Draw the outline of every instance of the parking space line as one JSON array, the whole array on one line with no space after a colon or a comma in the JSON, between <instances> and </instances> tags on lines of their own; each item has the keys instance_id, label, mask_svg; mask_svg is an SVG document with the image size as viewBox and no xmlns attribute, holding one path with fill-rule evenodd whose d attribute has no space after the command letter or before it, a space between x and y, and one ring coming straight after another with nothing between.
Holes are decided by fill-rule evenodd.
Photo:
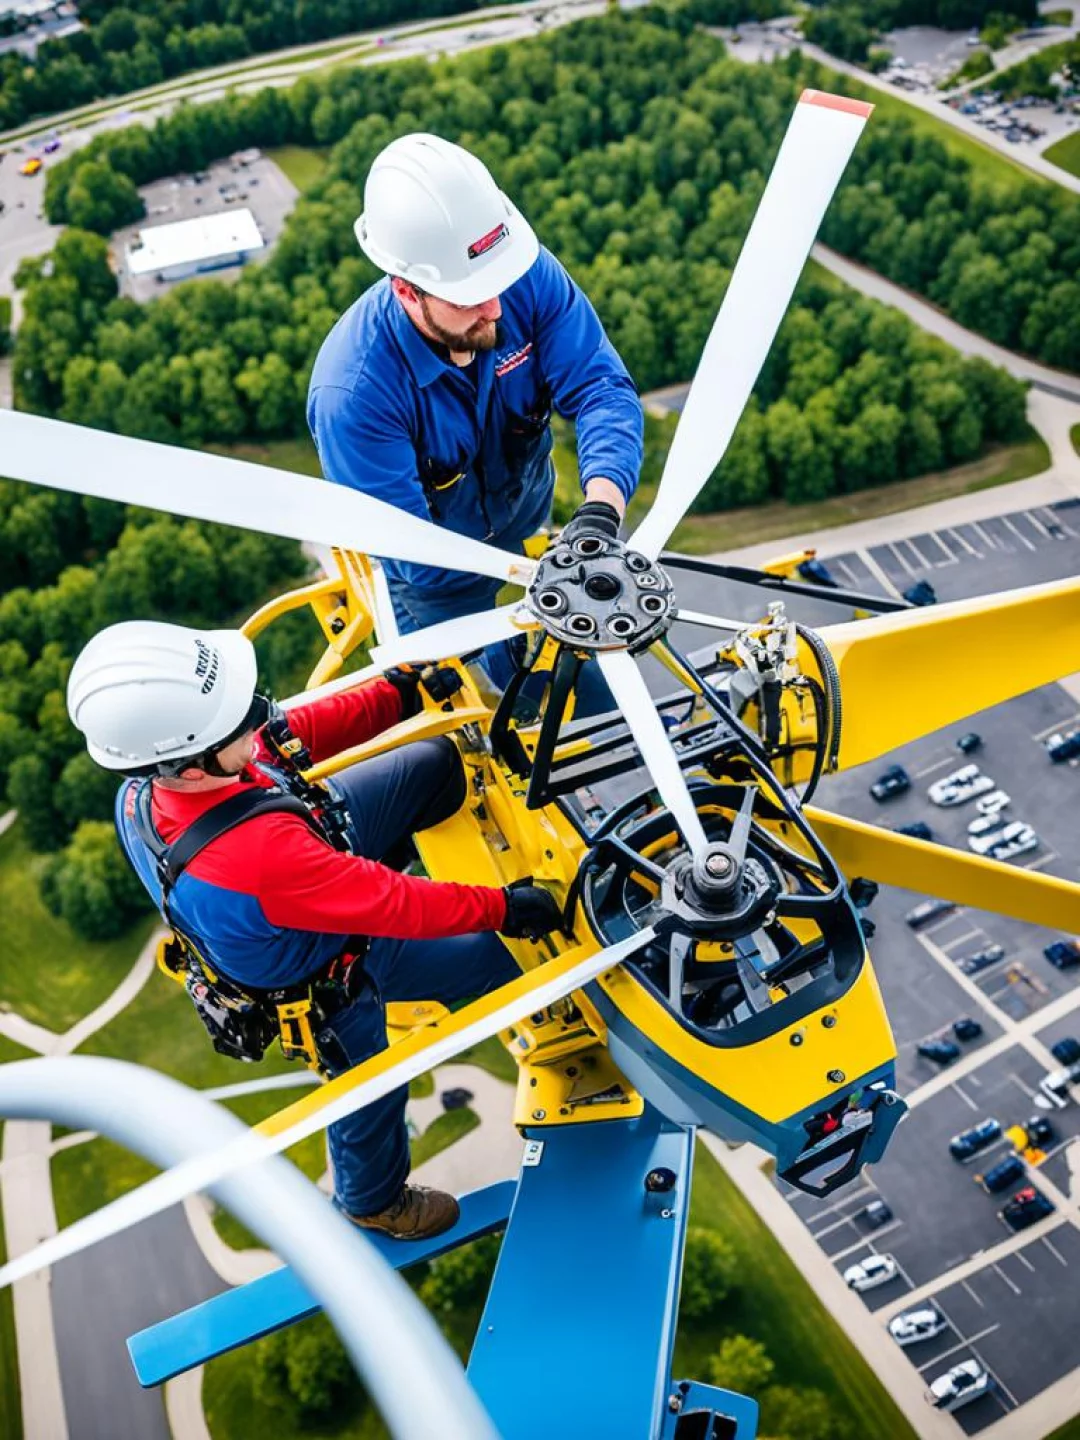
<instances>
[{"instance_id":1,"label":"parking space line","mask_svg":"<svg viewBox=\"0 0 1080 1440\"><path fill-rule=\"evenodd\" d=\"M992 1268L1017 1296L1023 1293L1021 1289L1001 1268L997 1263L994 1263Z\"/></svg>"},{"instance_id":2,"label":"parking space line","mask_svg":"<svg viewBox=\"0 0 1080 1440\"><path fill-rule=\"evenodd\" d=\"M1033 510L1027 510L1020 513L1049 540L1053 538L1045 522L1039 519Z\"/></svg>"},{"instance_id":3,"label":"parking space line","mask_svg":"<svg viewBox=\"0 0 1080 1440\"><path fill-rule=\"evenodd\" d=\"M920 565L925 569L934 568L934 563L926 558L916 545L915 540L910 537L903 541L916 557ZM919 538L925 539L929 536L920 536Z\"/></svg>"},{"instance_id":4,"label":"parking space line","mask_svg":"<svg viewBox=\"0 0 1080 1440\"><path fill-rule=\"evenodd\" d=\"M1019 1403L1014 1394L995 1371L988 1365L973 1345L969 1345L973 1356L992 1377L997 1388L1007 1397L1014 1409L1019 1409ZM998 1396L999 1402L1002 1403L1002 1408L1008 1413L1007 1408L1001 1400L1000 1394Z\"/></svg>"},{"instance_id":5,"label":"parking space line","mask_svg":"<svg viewBox=\"0 0 1080 1440\"><path fill-rule=\"evenodd\" d=\"M931 1367L945 1360L952 1355L1000 1329L1000 1323L996 1324L987 1327L968 1339L963 1339L957 1344L917 1368L920 1374Z\"/></svg>"},{"instance_id":6,"label":"parking space line","mask_svg":"<svg viewBox=\"0 0 1080 1440\"><path fill-rule=\"evenodd\" d=\"M984 530L981 524L974 520L971 524L971 528L974 529L988 550L1003 550L1007 548L1000 544Z\"/></svg>"},{"instance_id":7,"label":"parking space line","mask_svg":"<svg viewBox=\"0 0 1080 1440\"><path fill-rule=\"evenodd\" d=\"M866 567L872 576L887 593L896 599L903 599L902 594L883 569L870 553L868 549L861 549L856 552L857 556Z\"/></svg>"},{"instance_id":8,"label":"parking space line","mask_svg":"<svg viewBox=\"0 0 1080 1440\"><path fill-rule=\"evenodd\" d=\"M1017 868L1023 868L1027 870L1033 870L1040 869L1056 860L1059 857L1056 851L1050 851L1045 854L1027 863L1022 864Z\"/></svg>"},{"instance_id":9,"label":"parking space line","mask_svg":"<svg viewBox=\"0 0 1080 1440\"><path fill-rule=\"evenodd\" d=\"M903 569L911 576L915 578L916 572L900 552L895 542L886 542L887 548L891 550L893 554Z\"/></svg>"},{"instance_id":10,"label":"parking space line","mask_svg":"<svg viewBox=\"0 0 1080 1440\"><path fill-rule=\"evenodd\" d=\"M830 566L835 570L841 573L842 577L846 577L847 583L858 590L861 582L843 560L833 557L829 562Z\"/></svg>"},{"instance_id":11,"label":"parking space line","mask_svg":"<svg viewBox=\"0 0 1080 1440\"><path fill-rule=\"evenodd\" d=\"M894 1232L903 1226L905 1222L901 1219L897 1219L875 1232L872 1236L864 1237L857 1242L837 1252L831 1253L828 1257L831 1262L836 1262L864 1247L869 1246L872 1253L881 1253L875 1250L876 1243L887 1235Z\"/></svg>"},{"instance_id":12,"label":"parking space line","mask_svg":"<svg viewBox=\"0 0 1080 1440\"><path fill-rule=\"evenodd\" d=\"M1001 523L1010 530L1022 544L1026 546L1030 551L1034 551L1038 548L1036 544L1023 535L1008 516L1001 517Z\"/></svg>"},{"instance_id":13,"label":"parking space line","mask_svg":"<svg viewBox=\"0 0 1080 1440\"><path fill-rule=\"evenodd\" d=\"M959 1084L954 1082L951 1087L954 1091L970 1109L977 1112L980 1108L960 1086Z\"/></svg>"},{"instance_id":14,"label":"parking space line","mask_svg":"<svg viewBox=\"0 0 1080 1440\"><path fill-rule=\"evenodd\" d=\"M961 1281L962 1288L964 1288L972 1299L982 1308L986 1308L985 1303L976 1291L975 1291L967 1280Z\"/></svg>"},{"instance_id":15,"label":"parking space line","mask_svg":"<svg viewBox=\"0 0 1080 1440\"><path fill-rule=\"evenodd\" d=\"M1048 506L1039 507L1047 517L1047 525L1053 524L1057 526L1067 535L1073 538L1077 538L1077 532L1070 527L1060 516L1056 511L1052 511Z\"/></svg>"},{"instance_id":16,"label":"parking space line","mask_svg":"<svg viewBox=\"0 0 1080 1440\"><path fill-rule=\"evenodd\" d=\"M954 947L979 938L988 940L989 938L983 930L979 929L973 929L964 932L958 937L949 940L940 946L949 954Z\"/></svg>"},{"instance_id":17,"label":"parking space line","mask_svg":"<svg viewBox=\"0 0 1080 1440\"><path fill-rule=\"evenodd\" d=\"M854 1223L854 1216L846 1216L818 1230L811 1230L814 1240L819 1241L827 1235L847 1225Z\"/></svg>"},{"instance_id":18,"label":"parking space line","mask_svg":"<svg viewBox=\"0 0 1080 1440\"><path fill-rule=\"evenodd\" d=\"M1069 1268L1069 1263L1049 1238L1044 1236L1040 1241L1050 1252L1064 1268Z\"/></svg>"},{"instance_id":19,"label":"parking space line","mask_svg":"<svg viewBox=\"0 0 1080 1440\"><path fill-rule=\"evenodd\" d=\"M841 1210L847 1205L865 1196L877 1193L875 1186L871 1183L864 1185L830 1204L829 1206L813 1209L813 1219L820 1219ZM795 1191L793 1199L797 1201L801 1199L812 1200L812 1197L806 1195L802 1192Z\"/></svg>"},{"instance_id":20,"label":"parking space line","mask_svg":"<svg viewBox=\"0 0 1080 1440\"><path fill-rule=\"evenodd\" d=\"M1023 1251L1017 1251L1014 1256L1019 1262L1023 1264L1028 1271L1033 1274L1036 1273L1035 1268L1023 1253Z\"/></svg>"},{"instance_id":21,"label":"parking space line","mask_svg":"<svg viewBox=\"0 0 1080 1440\"><path fill-rule=\"evenodd\" d=\"M946 756L945 758L925 767L915 771L914 774L917 779L926 776L954 763L954 757L950 756Z\"/></svg>"},{"instance_id":22,"label":"parking space line","mask_svg":"<svg viewBox=\"0 0 1080 1440\"><path fill-rule=\"evenodd\" d=\"M974 548L963 535L954 527L947 527L947 533L953 536L956 541L966 550L968 554L974 558L982 559L982 553Z\"/></svg>"},{"instance_id":23,"label":"parking space line","mask_svg":"<svg viewBox=\"0 0 1080 1440\"><path fill-rule=\"evenodd\" d=\"M1012 1071L1008 1071L1008 1078L1014 1082L1023 1092L1033 1099L1036 1097L1037 1092Z\"/></svg>"},{"instance_id":24,"label":"parking space line","mask_svg":"<svg viewBox=\"0 0 1080 1440\"><path fill-rule=\"evenodd\" d=\"M927 533L925 538L934 542L942 552L946 558L935 562L935 568L943 568L946 566L959 563L959 557L955 556L945 544L936 531Z\"/></svg>"},{"instance_id":25,"label":"parking space line","mask_svg":"<svg viewBox=\"0 0 1080 1440\"><path fill-rule=\"evenodd\" d=\"M1080 711L1067 718L1056 721L1042 730L1033 733L1032 738L1037 741L1041 741L1056 731L1064 730L1080 721Z\"/></svg>"}]
</instances>

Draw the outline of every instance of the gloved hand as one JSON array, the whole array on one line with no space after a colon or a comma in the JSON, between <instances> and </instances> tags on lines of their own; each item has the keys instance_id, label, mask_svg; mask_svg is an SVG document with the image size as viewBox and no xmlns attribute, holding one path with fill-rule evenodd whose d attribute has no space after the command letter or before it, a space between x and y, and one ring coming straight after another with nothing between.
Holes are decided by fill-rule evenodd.
<instances>
[{"instance_id":1,"label":"gloved hand","mask_svg":"<svg viewBox=\"0 0 1080 1440\"><path fill-rule=\"evenodd\" d=\"M384 672L384 677L398 692L401 702L401 719L405 720L418 714L423 707L419 687L421 674L420 670L409 667L394 667Z\"/></svg>"},{"instance_id":2,"label":"gloved hand","mask_svg":"<svg viewBox=\"0 0 1080 1440\"><path fill-rule=\"evenodd\" d=\"M621 518L616 508L608 502L595 500L584 502L563 529L561 536L562 541L569 541L591 535L607 540L617 539Z\"/></svg>"},{"instance_id":3,"label":"gloved hand","mask_svg":"<svg viewBox=\"0 0 1080 1440\"><path fill-rule=\"evenodd\" d=\"M560 906L549 892L532 883L531 876L513 883L503 888L506 899L506 916L499 932L511 938L536 940L554 930L562 928L563 918Z\"/></svg>"}]
</instances>

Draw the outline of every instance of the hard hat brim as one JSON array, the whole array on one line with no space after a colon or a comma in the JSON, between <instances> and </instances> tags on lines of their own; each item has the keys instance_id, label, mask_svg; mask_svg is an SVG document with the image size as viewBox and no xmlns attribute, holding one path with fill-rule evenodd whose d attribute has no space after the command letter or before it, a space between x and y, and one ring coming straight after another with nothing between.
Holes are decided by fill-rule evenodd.
<instances>
[{"instance_id":1,"label":"hard hat brim","mask_svg":"<svg viewBox=\"0 0 1080 1440\"><path fill-rule=\"evenodd\" d=\"M526 274L539 256L539 241L528 221L506 196L502 195L507 211L510 244L508 248L495 247L486 263L475 267L469 275L457 281L445 281L421 273L424 267L406 267L398 264L394 258L384 254L370 241L365 224L365 211L355 222L354 233L362 251L379 269L415 284L428 294L457 305L474 306L498 297Z\"/></svg>"}]
</instances>

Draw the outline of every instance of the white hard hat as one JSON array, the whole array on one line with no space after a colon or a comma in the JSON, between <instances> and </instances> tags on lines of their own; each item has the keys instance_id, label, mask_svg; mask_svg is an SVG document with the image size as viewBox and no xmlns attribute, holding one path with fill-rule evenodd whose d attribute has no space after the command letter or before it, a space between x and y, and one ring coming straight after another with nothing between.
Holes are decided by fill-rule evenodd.
<instances>
[{"instance_id":1,"label":"white hard hat","mask_svg":"<svg viewBox=\"0 0 1080 1440\"><path fill-rule=\"evenodd\" d=\"M415 133L398 138L382 150L373 163L365 184L365 209L353 227L361 249L375 265L437 297L468 307L495 298L527 272L539 254L539 243L530 225L497 186L483 162L462 148L433 134Z\"/></svg>"},{"instance_id":2,"label":"white hard hat","mask_svg":"<svg viewBox=\"0 0 1080 1440\"><path fill-rule=\"evenodd\" d=\"M67 699L71 722L84 734L91 757L105 768L128 772L146 768L169 767L168 762L199 755L240 733L254 704L257 667L253 644L239 630L197 630L176 625L143 620L112 625L95 636L78 655L68 680Z\"/></svg>"}]
</instances>

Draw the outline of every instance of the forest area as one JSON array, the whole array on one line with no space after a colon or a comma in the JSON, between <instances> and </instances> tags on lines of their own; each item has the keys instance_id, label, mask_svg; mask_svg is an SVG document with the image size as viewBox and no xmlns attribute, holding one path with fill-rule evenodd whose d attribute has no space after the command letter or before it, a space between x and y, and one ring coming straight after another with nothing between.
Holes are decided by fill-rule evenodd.
<instances>
[{"instance_id":1,"label":"forest area","mask_svg":"<svg viewBox=\"0 0 1080 1440\"><path fill-rule=\"evenodd\" d=\"M108 430L192 447L302 435L307 378L319 345L339 314L378 276L356 248L352 230L368 165L394 133L431 128L477 151L592 299L642 391L692 375L793 104L818 72L799 58L755 69L728 61L721 42L695 29L692 10L677 6L581 23L549 36L431 66L409 62L306 79L291 88L180 109L154 127L114 131L51 171L47 202L52 219L69 221L101 168L131 190L151 177L195 169L243 144L332 144L325 176L300 200L268 262L246 269L238 283L189 281L145 306L119 296L105 235L71 225L50 256L20 268L24 310L14 353L19 407ZM108 861L112 783L89 762L67 720L63 692L71 656L97 627L134 615L216 625L238 617L303 571L297 546L5 483L0 501L0 776L35 848L58 853L44 885L49 904L87 934L116 934L141 902L118 857ZM700 498L701 509L818 499L955 465L1026 432L1024 386L983 361L964 359L892 310L811 278L800 288L727 455ZM1003 197L969 174L963 162L898 121L886 120L864 137L825 228L829 243L934 294L946 275L966 314L986 293L985 329L1026 327L1045 349L1080 354L1080 303L1041 309L1045 292L1075 290L1080 230L1074 201L1042 185ZM986 267L1017 290L1011 311L987 282ZM1059 264L1060 282L1048 288L1045 267Z\"/></svg>"}]
</instances>

